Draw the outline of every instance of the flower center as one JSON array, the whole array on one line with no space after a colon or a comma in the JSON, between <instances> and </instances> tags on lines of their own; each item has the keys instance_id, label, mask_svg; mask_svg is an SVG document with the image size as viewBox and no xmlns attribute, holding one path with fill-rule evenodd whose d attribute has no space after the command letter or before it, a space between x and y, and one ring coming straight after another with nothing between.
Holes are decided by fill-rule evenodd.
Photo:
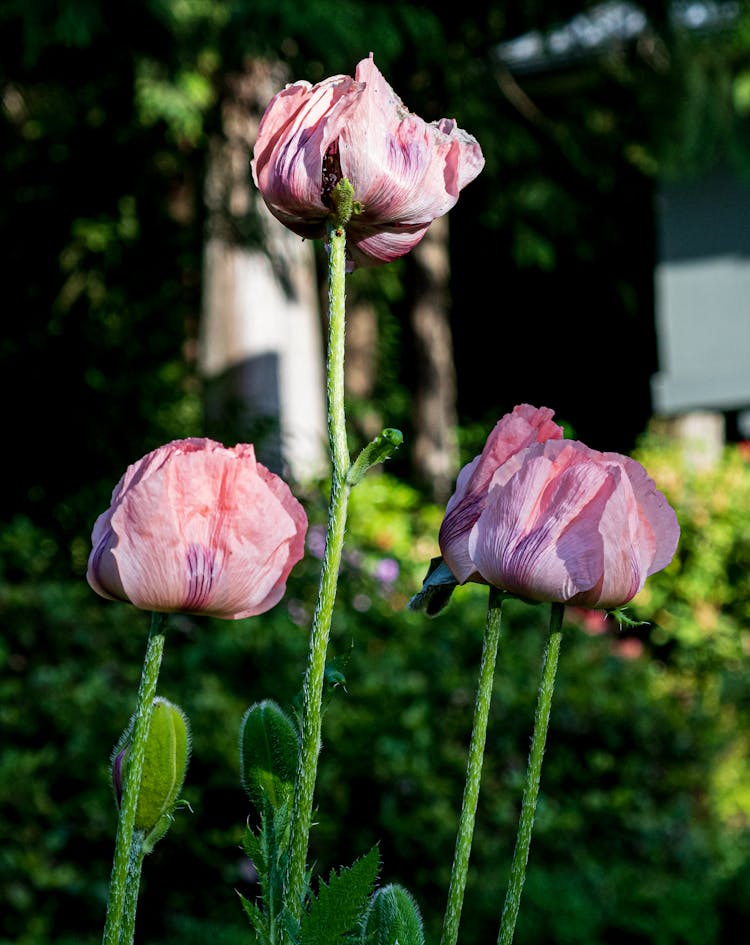
<instances>
[{"instance_id":1,"label":"flower center","mask_svg":"<svg viewBox=\"0 0 750 945\"><path fill-rule=\"evenodd\" d=\"M337 209L336 204L332 195L333 190L342 178L342 174L338 143L338 138L329 145L323 158L321 188L321 200L325 206L334 211Z\"/></svg>"}]
</instances>

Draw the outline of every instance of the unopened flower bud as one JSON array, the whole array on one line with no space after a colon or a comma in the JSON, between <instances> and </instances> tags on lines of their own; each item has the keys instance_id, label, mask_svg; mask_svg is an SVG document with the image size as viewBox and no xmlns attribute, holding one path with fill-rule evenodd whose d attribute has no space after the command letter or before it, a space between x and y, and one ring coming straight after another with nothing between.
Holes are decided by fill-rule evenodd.
<instances>
[{"instance_id":1,"label":"unopened flower bud","mask_svg":"<svg viewBox=\"0 0 750 945\"><path fill-rule=\"evenodd\" d=\"M261 809L267 800L275 807L282 803L294 782L299 752L299 736L297 728L292 719L272 700L264 700L252 705L246 712L241 725L240 744L240 776L243 787L253 802Z\"/></svg>"},{"instance_id":2,"label":"unopened flower bud","mask_svg":"<svg viewBox=\"0 0 750 945\"><path fill-rule=\"evenodd\" d=\"M416 902L411 894L403 887L397 884L390 884L376 891L371 900L364 922L362 941L368 945L423 945L424 941L422 918Z\"/></svg>"},{"instance_id":3,"label":"unopened flower bud","mask_svg":"<svg viewBox=\"0 0 750 945\"><path fill-rule=\"evenodd\" d=\"M151 846L163 836L168 828L183 785L190 754L190 734L187 720L182 710L164 698L156 697L153 704L144 760L134 828L145 833ZM116 803L121 806L124 781L127 769L133 726L132 721L113 753L112 772Z\"/></svg>"}]
</instances>

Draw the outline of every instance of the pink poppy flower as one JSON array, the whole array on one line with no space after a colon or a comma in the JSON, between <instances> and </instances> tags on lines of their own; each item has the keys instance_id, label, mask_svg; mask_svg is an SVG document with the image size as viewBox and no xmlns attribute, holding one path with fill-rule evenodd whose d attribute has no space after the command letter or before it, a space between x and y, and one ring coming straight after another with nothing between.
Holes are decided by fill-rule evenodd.
<instances>
[{"instance_id":1,"label":"pink poppy flower","mask_svg":"<svg viewBox=\"0 0 750 945\"><path fill-rule=\"evenodd\" d=\"M487 451L498 443L498 431L506 416L493 433L481 458L475 461L462 471L457 488L464 511L459 527L455 521L457 502L449 503L440 536L442 556L460 583L470 580L491 584L527 600L567 603L588 608L611 609L627 603L642 588L648 576L669 565L677 546L680 531L674 511L639 462L620 454L596 452L579 442L548 435L505 454L501 448L494 466ZM485 460L482 476L477 474Z\"/></svg>"},{"instance_id":2,"label":"pink poppy flower","mask_svg":"<svg viewBox=\"0 0 750 945\"><path fill-rule=\"evenodd\" d=\"M253 447L243 443L229 449L210 439L195 438L174 441L148 454L128 468L113 492L110 508L99 516L93 528L87 579L92 588L104 598L127 601L144 610L198 614L228 619L239 619L259 614L273 607L283 597L289 573L302 556L308 517L284 481L256 461Z\"/></svg>"},{"instance_id":3,"label":"pink poppy flower","mask_svg":"<svg viewBox=\"0 0 750 945\"><path fill-rule=\"evenodd\" d=\"M475 138L458 128L454 120L444 118L430 124L408 111L374 64L372 54L358 64L354 78L338 74L313 86L304 80L289 85L272 99L261 120L252 163L252 176L272 214L294 232L306 238L324 238L326 222L331 213L330 191L341 178L347 178L362 209L347 223L347 244L352 266L371 266L391 261L410 251L422 238L431 222L454 207L460 191L480 173L485 161Z\"/></svg>"},{"instance_id":4,"label":"pink poppy flower","mask_svg":"<svg viewBox=\"0 0 750 945\"><path fill-rule=\"evenodd\" d=\"M472 529L485 508L494 473L515 454L533 444L551 439L561 439L564 434L562 427L552 421L554 412L548 408L537 408L523 403L499 420L488 438L482 453L460 471L453 496L449 499L439 535L439 543L444 560L460 584L470 580L477 570L469 554L468 543Z\"/></svg>"}]
</instances>

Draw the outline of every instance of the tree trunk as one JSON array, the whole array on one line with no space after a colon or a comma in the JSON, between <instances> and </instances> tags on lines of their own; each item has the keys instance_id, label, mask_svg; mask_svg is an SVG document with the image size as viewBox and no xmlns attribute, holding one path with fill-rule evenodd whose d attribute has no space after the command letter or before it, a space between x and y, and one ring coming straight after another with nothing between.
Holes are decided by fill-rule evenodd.
<instances>
[{"instance_id":1,"label":"tree trunk","mask_svg":"<svg viewBox=\"0 0 750 945\"><path fill-rule=\"evenodd\" d=\"M433 500L444 503L452 492L458 461L456 393L456 380L450 318L448 222L445 216L434 220L423 239L412 251L415 276L414 304L410 314L416 354L416 387L414 409L415 430L412 456L416 476L431 488Z\"/></svg>"},{"instance_id":2,"label":"tree trunk","mask_svg":"<svg viewBox=\"0 0 750 945\"><path fill-rule=\"evenodd\" d=\"M221 107L221 133L210 143L205 193L207 224L204 258L204 284L200 347L200 365L205 384L206 429L209 436L255 443L257 458L273 471L301 482L322 474L327 470L324 361L313 243L303 242L270 215L252 181L250 162L260 119L270 99L288 79L279 64L250 59L242 72L228 77Z\"/></svg>"}]
</instances>

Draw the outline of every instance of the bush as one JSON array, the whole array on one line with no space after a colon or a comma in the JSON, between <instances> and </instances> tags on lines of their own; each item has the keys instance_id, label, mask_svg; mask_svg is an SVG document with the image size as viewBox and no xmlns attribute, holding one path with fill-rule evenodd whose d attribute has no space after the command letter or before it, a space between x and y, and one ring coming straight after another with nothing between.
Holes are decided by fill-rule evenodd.
<instances>
[{"instance_id":1,"label":"bush","mask_svg":"<svg viewBox=\"0 0 750 945\"><path fill-rule=\"evenodd\" d=\"M653 945L724 945L733 921L746 919L750 897L747 634L750 471L737 449L711 475L684 472L671 452L649 442L640 456L677 508L684 536L673 566L650 579L632 611L650 625L626 630L568 609L530 864L516 937L518 945L649 943ZM378 842L383 862L382 881L403 883L420 903L429 942L438 940L448 884L470 732L487 594L480 586L458 587L446 611L432 620L405 607L435 554L442 511L424 502L416 490L384 473L368 475L352 494L348 537L331 640L332 662L311 851L316 871L349 864ZM115 827L108 755L132 712L148 626L147 614L93 595L83 579L83 550L64 547L28 519L17 519L0 531L1 699L5 745L0 766L0 869L5 901L1 941L18 945L92 945L101 938ZM239 845L250 807L238 780L238 730L250 703L267 697L292 706L301 688L324 529L325 489L303 497L310 516L309 553L293 572L285 600L262 617L233 622L171 617L159 691L184 709L193 731L193 753L183 793L193 810L180 812L168 836L145 861L138 929L140 939L161 945L219 940L228 945L251 940L235 891L252 894L252 873ZM512 850L548 614L546 607L507 603L461 937L465 945L495 940Z\"/></svg>"}]
</instances>

